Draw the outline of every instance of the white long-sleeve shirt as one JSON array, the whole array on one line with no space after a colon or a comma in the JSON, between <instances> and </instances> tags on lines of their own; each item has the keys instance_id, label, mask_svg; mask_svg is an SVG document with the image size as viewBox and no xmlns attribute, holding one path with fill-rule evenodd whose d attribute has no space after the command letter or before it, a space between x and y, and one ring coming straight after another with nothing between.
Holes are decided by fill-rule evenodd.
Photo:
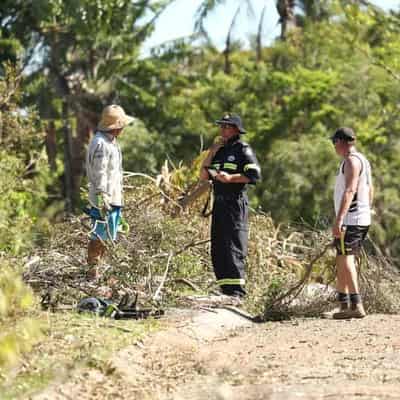
<instances>
[{"instance_id":1,"label":"white long-sleeve shirt","mask_svg":"<svg viewBox=\"0 0 400 400\"><path fill-rule=\"evenodd\" d=\"M111 135L101 132L97 132L91 141L88 148L86 160L86 168L89 185L89 200L92 204L96 204L96 195L102 192L109 204L116 206L123 206L123 180L122 157L120 147L116 139Z\"/></svg>"}]
</instances>

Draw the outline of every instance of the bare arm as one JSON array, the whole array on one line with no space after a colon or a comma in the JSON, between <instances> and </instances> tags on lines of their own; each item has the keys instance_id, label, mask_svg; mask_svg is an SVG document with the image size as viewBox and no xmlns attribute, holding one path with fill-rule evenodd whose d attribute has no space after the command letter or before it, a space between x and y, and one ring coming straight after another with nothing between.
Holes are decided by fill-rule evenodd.
<instances>
[{"instance_id":1,"label":"bare arm","mask_svg":"<svg viewBox=\"0 0 400 400\"><path fill-rule=\"evenodd\" d=\"M228 174L224 172L219 171L215 179L221 182L226 183L244 183L246 184L250 182L250 179L243 175L238 173L239 174Z\"/></svg>"},{"instance_id":2,"label":"bare arm","mask_svg":"<svg viewBox=\"0 0 400 400\"><path fill-rule=\"evenodd\" d=\"M332 230L335 237L340 237L342 227L344 218L348 211L355 194L357 190L359 177L361 169L361 163L357 158L350 156L346 159L344 168L345 182L345 190L342 199L338 214L337 214L334 225Z\"/></svg>"},{"instance_id":3,"label":"bare arm","mask_svg":"<svg viewBox=\"0 0 400 400\"><path fill-rule=\"evenodd\" d=\"M210 180L209 175L207 170L206 167L209 167L212 161L212 160L219 149L223 146L223 142L218 142L214 144L209 148L208 153L206 157L203 161L201 165L200 172L200 180Z\"/></svg>"}]
</instances>

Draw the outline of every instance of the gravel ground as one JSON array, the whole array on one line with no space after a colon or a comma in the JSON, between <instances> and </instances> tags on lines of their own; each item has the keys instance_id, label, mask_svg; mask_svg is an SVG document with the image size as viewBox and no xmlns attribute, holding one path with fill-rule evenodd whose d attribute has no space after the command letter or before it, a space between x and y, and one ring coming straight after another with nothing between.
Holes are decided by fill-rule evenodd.
<instances>
[{"instance_id":1,"label":"gravel ground","mask_svg":"<svg viewBox=\"0 0 400 400\"><path fill-rule=\"evenodd\" d=\"M400 315L370 315L363 320L340 321L317 319L298 319L289 321L255 324L226 309L211 309L176 312L168 318L167 327L115 355L104 368L89 369L77 371L69 381L49 388L44 392L33 397L34 400L94 399L219 400L251 400L344 399L349 400L400 399Z\"/></svg>"}]
</instances>

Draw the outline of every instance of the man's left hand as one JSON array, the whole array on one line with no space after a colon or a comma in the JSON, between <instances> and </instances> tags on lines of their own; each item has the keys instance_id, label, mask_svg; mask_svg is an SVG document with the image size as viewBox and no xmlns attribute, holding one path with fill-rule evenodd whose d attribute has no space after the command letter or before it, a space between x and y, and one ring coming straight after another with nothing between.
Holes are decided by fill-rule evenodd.
<instances>
[{"instance_id":1,"label":"man's left hand","mask_svg":"<svg viewBox=\"0 0 400 400\"><path fill-rule=\"evenodd\" d=\"M104 193L98 193L96 196L96 203L95 205L98 209L101 217L104 221L107 217L107 215L112 209L111 205L110 205L106 196Z\"/></svg>"},{"instance_id":2,"label":"man's left hand","mask_svg":"<svg viewBox=\"0 0 400 400\"><path fill-rule=\"evenodd\" d=\"M232 179L231 177L232 176L227 173L223 171L218 171L217 175L216 175L215 179L223 183L230 183Z\"/></svg>"},{"instance_id":3,"label":"man's left hand","mask_svg":"<svg viewBox=\"0 0 400 400\"><path fill-rule=\"evenodd\" d=\"M119 222L119 231L127 236L129 234L130 230L129 224L127 222L124 217L121 216Z\"/></svg>"}]
</instances>

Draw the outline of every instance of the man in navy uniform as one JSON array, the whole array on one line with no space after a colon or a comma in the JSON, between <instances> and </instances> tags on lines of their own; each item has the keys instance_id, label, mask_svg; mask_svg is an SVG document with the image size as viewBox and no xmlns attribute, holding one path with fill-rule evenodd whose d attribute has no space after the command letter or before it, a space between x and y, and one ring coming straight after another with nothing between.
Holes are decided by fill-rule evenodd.
<instances>
[{"instance_id":1,"label":"man in navy uniform","mask_svg":"<svg viewBox=\"0 0 400 400\"><path fill-rule=\"evenodd\" d=\"M200 180L213 180L214 204L212 214L211 237L211 256L217 283L224 295L243 297L246 293L244 288L245 282L245 259L247 255L248 243L248 200L246 190L247 184L255 184L260 178L260 168L256 157L250 146L240 139L240 135L245 133L240 116L227 114L215 122L220 128L220 140L211 146L206 157L201 166Z\"/></svg>"}]
</instances>

